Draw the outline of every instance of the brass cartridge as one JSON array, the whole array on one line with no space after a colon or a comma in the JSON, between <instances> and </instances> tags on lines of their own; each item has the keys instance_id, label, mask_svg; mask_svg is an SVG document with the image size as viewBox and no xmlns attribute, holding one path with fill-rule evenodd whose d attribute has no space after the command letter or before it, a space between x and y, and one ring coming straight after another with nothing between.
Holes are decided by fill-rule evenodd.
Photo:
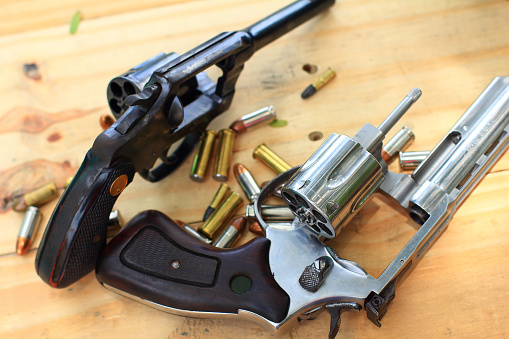
<instances>
[{"instance_id":1,"label":"brass cartridge","mask_svg":"<svg viewBox=\"0 0 509 339\"><path fill-rule=\"evenodd\" d=\"M231 190L231 189L227 184L223 183L221 183L219 188L213 198L212 201L207 208L203 217L203 221L205 221L218 207L226 197L230 194Z\"/></svg>"},{"instance_id":2,"label":"brass cartridge","mask_svg":"<svg viewBox=\"0 0 509 339\"><path fill-rule=\"evenodd\" d=\"M205 177L209 162L210 157L213 150L214 143L217 133L211 130L207 130L201 137L199 142L193 162L191 167L190 174L190 178L194 181L199 182L203 182Z\"/></svg>"},{"instance_id":3,"label":"brass cartridge","mask_svg":"<svg viewBox=\"0 0 509 339\"><path fill-rule=\"evenodd\" d=\"M231 217L239 207L243 200L239 194L235 192L231 192L224 202L210 216L205 222L197 231L211 240L217 232L218 233Z\"/></svg>"},{"instance_id":4,"label":"brass cartridge","mask_svg":"<svg viewBox=\"0 0 509 339\"><path fill-rule=\"evenodd\" d=\"M236 133L231 129L224 129L218 132L218 137L219 141L218 144L218 151L215 159L214 170L213 178L218 181L223 182L227 181L228 179L230 164L233 152L233 147Z\"/></svg>"},{"instance_id":5,"label":"brass cartridge","mask_svg":"<svg viewBox=\"0 0 509 339\"><path fill-rule=\"evenodd\" d=\"M271 169L277 174L279 174L291 169L291 166L287 163L271 150L264 144L260 144L253 152L253 157L259 160L266 165Z\"/></svg>"},{"instance_id":6,"label":"brass cartridge","mask_svg":"<svg viewBox=\"0 0 509 339\"><path fill-rule=\"evenodd\" d=\"M24 211L29 206L34 206L38 207L52 200L58 196L58 190L56 185L53 181L31 192L25 194L21 197L14 201L13 206L14 211Z\"/></svg>"}]
</instances>

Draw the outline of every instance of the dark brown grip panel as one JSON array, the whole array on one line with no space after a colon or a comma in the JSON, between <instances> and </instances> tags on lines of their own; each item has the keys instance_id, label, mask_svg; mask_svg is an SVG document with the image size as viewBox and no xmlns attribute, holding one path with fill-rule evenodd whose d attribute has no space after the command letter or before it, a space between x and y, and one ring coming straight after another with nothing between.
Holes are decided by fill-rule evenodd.
<instances>
[{"instance_id":1,"label":"dark brown grip panel","mask_svg":"<svg viewBox=\"0 0 509 339\"><path fill-rule=\"evenodd\" d=\"M277 284L273 278L269 268L268 257L270 242L267 238L257 238L242 246L231 249L219 249L204 243L191 236L165 215L157 211L145 211L133 218L125 227L106 247L99 259L96 269L97 279L101 282L140 298L169 307L184 310L209 312L236 313L241 309L256 313L271 321L280 322L286 317L289 305L289 297ZM251 286L246 292L237 290L231 284L239 277L248 278L251 282Z\"/></svg>"},{"instance_id":2,"label":"dark brown grip panel","mask_svg":"<svg viewBox=\"0 0 509 339\"><path fill-rule=\"evenodd\" d=\"M116 162L108 168L102 168L95 157L89 151L80 169L69 187L61 198L51 217L42 239L36 258L36 270L40 277L52 287L63 288L73 283L94 269L98 256L105 247L108 219L120 191L132 181L134 174L134 167L127 161L122 160ZM112 184L119 178L116 185ZM117 192L111 186L116 186Z\"/></svg>"}]
</instances>

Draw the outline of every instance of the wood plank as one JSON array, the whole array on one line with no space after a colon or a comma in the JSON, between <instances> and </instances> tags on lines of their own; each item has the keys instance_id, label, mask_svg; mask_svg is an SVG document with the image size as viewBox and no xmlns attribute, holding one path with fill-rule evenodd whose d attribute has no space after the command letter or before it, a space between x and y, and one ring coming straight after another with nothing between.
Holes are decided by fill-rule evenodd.
<instances>
[{"instance_id":1,"label":"wood plank","mask_svg":"<svg viewBox=\"0 0 509 339\"><path fill-rule=\"evenodd\" d=\"M33 263L42 230L29 254L20 258L14 254L17 234L23 215L11 210L12 198L54 179L59 186L76 171L96 136L101 132L99 117L108 111L105 95L108 80L161 51L183 53L223 31L244 28L289 2L285 1L180 1L118 2L100 3L96 1L42 2L34 1L0 2L0 10L7 19L0 23L0 70L0 145L0 219L2 223L0 242L0 337L80 337L127 337L266 338L272 334L245 321L180 318L148 308L104 290L91 274L66 290L53 290L36 276ZM389 138L405 124L415 132L417 138L409 150L428 150L434 147L495 76L505 75L509 61L509 49L507 45L509 9L507 2L471 0L412 2L404 1L346 0L337 2L332 9L256 53L248 62L239 80L232 107L210 124L216 130L228 126L236 117L273 103L279 118L289 121L284 128L262 127L236 138L233 161L243 163L260 183L274 177L272 172L251 157L252 149L264 142L293 166L304 162L331 132L352 136L367 122L378 125L413 86L421 87L423 96L389 134ZM385 337L489 336L504 337L509 335L506 325L509 315L504 300L509 265L509 205L505 197L509 187L509 157L506 153L458 211L450 225L401 286L379 330L366 319L365 312L344 314L340 336L362 338ZM343 257L358 262L372 275L377 277L417 229L398 206L383 196L373 198L338 237L328 243ZM154 185L137 176L115 204L127 221L142 210L155 209L197 225L219 184L209 178L202 184L188 180L190 159L176 173ZM280 338L313 338L327 335L329 317L324 313L314 321L304 322ZM329 66L337 70L337 77L309 100L300 100L300 92ZM86 16L75 36L68 35L68 21L78 6ZM45 226L57 201L41 207ZM318 66L318 73L310 74L301 69L306 62ZM24 71L26 64L36 64L38 71L27 75ZM324 135L320 141L311 141L308 134L317 131ZM231 177L227 183L240 193L238 183ZM398 164L390 164L390 170L400 171ZM242 243L254 236L245 232Z\"/></svg>"}]
</instances>

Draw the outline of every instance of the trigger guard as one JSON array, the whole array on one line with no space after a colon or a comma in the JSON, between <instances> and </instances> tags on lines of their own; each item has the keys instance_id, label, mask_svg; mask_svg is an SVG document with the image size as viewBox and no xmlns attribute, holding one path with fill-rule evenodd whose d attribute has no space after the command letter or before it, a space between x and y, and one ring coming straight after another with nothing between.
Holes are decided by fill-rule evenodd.
<instances>
[{"instance_id":1,"label":"trigger guard","mask_svg":"<svg viewBox=\"0 0 509 339\"><path fill-rule=\"evenodd\" d=\"M145 169L138 172L145 180L152 182L157 182L163 179L170 174L175 170L184 162L194 149L199 140L202 133L201 131L194 131L184 137L182 142L177 148L171 155L167 156L167 161L162 163L158 166L151 170Z\"/></svg>"}]
</instances>

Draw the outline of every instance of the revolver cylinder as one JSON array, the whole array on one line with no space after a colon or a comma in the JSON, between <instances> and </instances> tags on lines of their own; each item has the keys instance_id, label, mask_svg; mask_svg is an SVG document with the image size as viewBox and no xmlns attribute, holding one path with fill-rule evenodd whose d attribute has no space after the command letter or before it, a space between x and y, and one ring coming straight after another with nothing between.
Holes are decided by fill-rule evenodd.
<instances>
[{"instance_id":1,"label":"revolver cylinder","mask_svg":"<svg viewBox=\"0 0 509 339\"><path fill-rule=\"evenodd\" d=\"M383 182L387 167L382 160L382 141L385 135L420 96L420 89L413 89L383 122L377 128L369 124L364 125L353 138L344 135L332 134L281 189L286 204L299 219L320 236L331 238L335 237L347 224Z\"/></svg>"}]
</instances>

